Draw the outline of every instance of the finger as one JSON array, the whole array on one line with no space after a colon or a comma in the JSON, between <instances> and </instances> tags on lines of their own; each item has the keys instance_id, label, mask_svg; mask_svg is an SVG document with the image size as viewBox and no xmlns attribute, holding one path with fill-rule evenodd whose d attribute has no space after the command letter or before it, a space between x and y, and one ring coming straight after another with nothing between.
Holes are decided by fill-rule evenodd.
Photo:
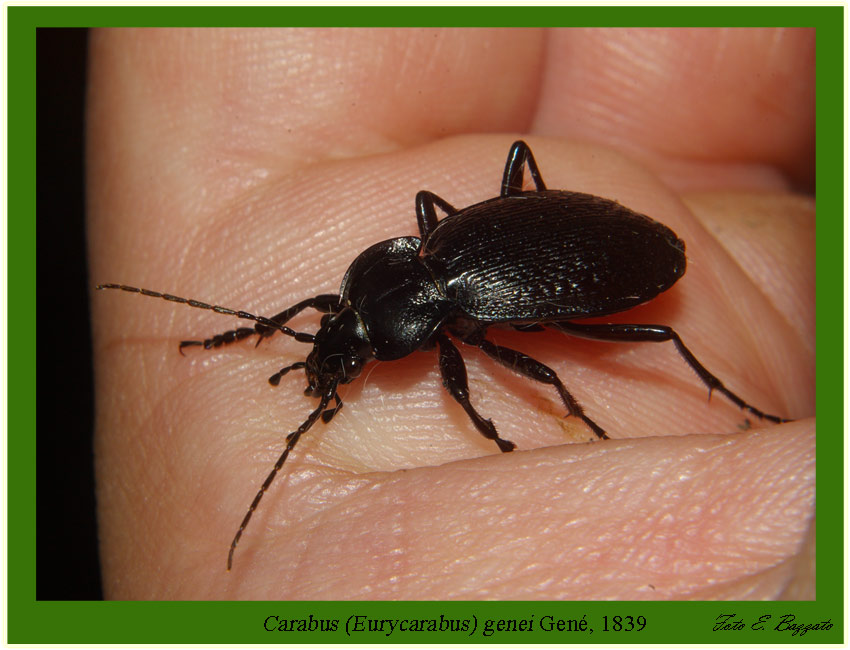
<instances>
[{"instance_id":1,"label":"finger","mask_svg":"<svg viewBox=\"0 0 850 650\"><path fill-rule=\"evenodd\" d=\"M462 132L518 130L530 115L544 39L538 30L300 29L286 30L202 30L128 30L97 32L93 39L93 62L110 77L111 96L99 112L105 117L116 114L115 108L128 108L123 129L149 130L156 139L138 144L167 158L185 157L198 180L186 184L216 192L219 198L263 181L262 168L279 171L282 166L297 167L316 161L382 151ZM216 186L224 169L233 182ZM121 56L108 56L117 47ZM104 57L110 65L99 65Z\"/></svg>"},{"instance_id":2,"label":"finger","mask_svg":"<svg viewBox=\"0 0 850 650\"><path fill-rule=\"evenodd\" d=\"M303 528L285 533L286 545L300 552L282 554L272 545L257 551L257 565L248 569L248 582L260 584L255 597L297 599L358 598L366 588L370 597L389 599L433 598L610 599L698 599L707 592L715 598L777 598L784 583L765 573L796 555L814 511L814 422L801 422L757 435L664 437L635 441L609 441L602 445L565 446L394 473L359 477L332 507L314 516Z\"/></svg>"},{"instance_id":3,"label":"finger","mask_svg":"<svg viewBox=\"0 0 850 650\"><path fill-rule=\"evenodd\" d=\"M772 168L801 185L810 187L813 178L814 90L814 30L698 29L592 30L557 30L552 32L540 106L534 129L545 133L568 135L600 141L655 162L656 167L682 184L718 185L743 187L776 186L782 179L769 174ZM736 166L724 173L719 163Z\"/></svg>"}]
</instances>

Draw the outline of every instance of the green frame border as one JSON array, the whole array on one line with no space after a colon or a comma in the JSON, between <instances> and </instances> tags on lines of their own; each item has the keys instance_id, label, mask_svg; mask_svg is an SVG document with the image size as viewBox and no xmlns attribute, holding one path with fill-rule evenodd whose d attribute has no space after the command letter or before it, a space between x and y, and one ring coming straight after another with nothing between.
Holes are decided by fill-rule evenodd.
<instances>
[{"instance_id":1,"label":"green frame border","mask_svg":"<svg viewBox=\"0 0 850 650\"><path fill-rule=\"evenodd\" d=\"M817 28L817 266L817 409L822 437L817 460L818 528L817 601L796 603L558 602L324 602L286 603L285 618L340 619L337 633L295 632L268 635L262 625L268 615L284 615L282 603L57 602L35 600L35 523L36 349L30 323L21 318L7 321L8 381L7 464L8 531L7 636L8 643L217 643L547 643L787 643L841 643L844 636L844 577L843 412L843 305L833 297L843 296L844 82L843 6L823 7L568 7L536 8L356 7L7 7L8 143L7 216L8 273L14 268L16 281L7 283L8 314L34 313L36 292L35 215L35 72L37 27L330 25L365 26L792 26ZM581 620L586 615L598 632L603 617L645 615L650 622L644 632L593 635L520 632L481 636L480 627L487 618L526 619L532 615ZM471 637L463 632L345 635L345 619L354 614L378 618L477 618L480 632ZM745 630L719 636L710 632L717 614L732 613L748 622L770 613L773 621L792 611L799 621L816 622L831 619L834 627L802 636Z\"/></svg>"}]
</instances>

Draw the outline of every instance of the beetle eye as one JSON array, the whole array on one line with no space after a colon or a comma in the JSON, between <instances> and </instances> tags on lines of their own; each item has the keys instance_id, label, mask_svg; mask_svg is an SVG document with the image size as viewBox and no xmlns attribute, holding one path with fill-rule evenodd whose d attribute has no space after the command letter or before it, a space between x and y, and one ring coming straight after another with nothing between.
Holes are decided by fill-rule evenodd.
<instances>
[{"instance_id":1,"label":"beetle eye","mask_svg":"<svg viewBox=\"0 0 850 650\"><path fill-rule=\"evenodd\" d=\"M342 381L346 383L359 376L363 365L363 360L357 356L345 356L342 363L343 367L344 377Z\"/></svg>"}]
</instances>

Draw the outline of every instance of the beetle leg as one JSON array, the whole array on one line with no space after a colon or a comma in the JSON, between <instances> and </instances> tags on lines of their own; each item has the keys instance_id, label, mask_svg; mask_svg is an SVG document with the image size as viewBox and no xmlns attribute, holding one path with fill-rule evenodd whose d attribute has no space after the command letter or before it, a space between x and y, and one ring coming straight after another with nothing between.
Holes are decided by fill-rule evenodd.
<instances>
[{"instance_id":1,"label":"beetle leg","mask_svg":"<svg viewBox=\"0 0 850 650\"><path fill-rule=\"evenodd\" d=\"M429 191L419 191L415 199L417 219L420 233L421 241L424 243L430 234L436 227L438 223L435 208L435 204L449 216L457 212L456 208L437 195Z\"/></svg>"},{"instance_id":2,"label":"beetle leg","mask_svg":"<svg viewBox=\"0 0 850 650\"><path fill-rule=\"evenodd\" d=\"M509 368L532 379L555 387L567 408L569 414L583 420L600 439L605 439L609 438L603 429L585 415L584 410L567 390L557 375L552 369L540 362L518 351L494 344L484 338L475 343L479 348L496 361Z\"/></svg>"},{"instance_id":3,"label":"beetle leg","mask_svg":"<svg viewBox=\"0 0 850 650\"><path fill-rule=\"evenodd\" d=\"M307 308L313 308L320 312L327 313L332 313L340 309L340 297L336 294L322 294L312 298L306 299L272 317L271 320L279 324L284 324L297 314ZM268 326L257 324L254 329L261 335L261 339L266 338L274 334L276 330Z\"/></svg>"},{"instance_id":4,"label":"beetle leg","mask_svg":"<svg viewBox=\"0 0 850 650\"><path fill-rule=\"evenodd\" d=\"M483 418L472 406L469 400L469 392L466 368L462 357L458 349L443 333L437 336L439 348L439 362L444 386L452 396L463 408L481 434L487 438L494 440L502 452L509 452L515 448L515 444L498 436L496 429L491 420Z\"/></svg>"},{"instance_id":5,"label":"beetle leg","mask_svg":"<svg viewBox=\"0 0 850 650\"><path fill-rule=\"evenodd\" d=\"M501 197L506 197L521 194L523 190L523 174L526 163L537 191L543 191L547 189L540 173L533 155L527 144L523 141L517 141L512 146L509 152L503 176L501 188Z\"/></svg>"},{"instance_id":6,"label":"beetle leg","mask_svg":"<svg viewBox=\"0 0 850 650\"><path fill-rule=\"evenodd\" d=\"M292 370L302 369L302 368L306 367L306 362L297 362L283 368L268 379L269 383L274 386L278 386L282 377Z\"/></svg>"},{"instance_id":7,"label":"beetle leg","mask_svg":"<svg viewBox=\"0 0 850 650\"><path fill-rule=\"evenodd\" d=\"M678 334L670 326L638 324L579 324L568 322L557 322L549 325L569 334L590 339L626 342L662 342L672 340L678 352L709 389L709 398L712 391L716 390L724 395L740 408L749 412L760 418L778 423L790 421L773 415L767 414L746 402L724 386L722 382L704 367L684 344Z\"/></svg>"},{"instance_id":8,"label":"beetle leg","mask_svg":"<svg viewBox=\"0 0 850 650\"><path fill-rule=\"evenodd\" d=\"M206 350L242 340L255 334L259 334L257 345L264 339L274 334L277 330L269 326L258 323L253 327L249 328L245 327L227 331L204 340L193 340L181 341L179 348L181 352L184 347L193 346L203 346ZM338 309L340 300L339 296L334 294L323 294L302 301L269 319L274 322L283 325L302 310L311 307L321 312L330 313ZM312 335L306 335L302 337L295 337L303 342L310 342L305 338Z\"/></svg>"}]
</instances>

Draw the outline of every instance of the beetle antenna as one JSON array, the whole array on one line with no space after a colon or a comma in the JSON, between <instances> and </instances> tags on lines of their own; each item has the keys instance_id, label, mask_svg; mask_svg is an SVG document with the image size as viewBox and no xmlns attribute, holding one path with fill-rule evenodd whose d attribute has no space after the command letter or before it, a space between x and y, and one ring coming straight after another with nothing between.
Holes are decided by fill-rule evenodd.
<instances>
[{"instance_id":1,"label":"beetle antenna","mask_svg":"<svg viewBox=\"0 0 850 650\"><path fill-rule=\"evenodd\" d=\"M232 315L245 320L250 320L272 329L277 330L296 339L298 342L314 343L314 336L307 333L297 332L268 318L255 315L245 311L237 310L217 305L212 305L199 301L141 288L118 284L109 283L95 286L96 290L115 289L144 295L182 304L201 309L209 310L226 315Z\"/></svg>"},{"instance_id":2,"label":"beetle antenna","mask_svg":"<svg viewBox=\"0 0 850 650\"><path fill-rule=\"evenodd\" d=\"M338 380L334 380L328 387L323 394L319 405L298 428L287 436L287 446L275 464L272 470L265 480L250 506L231 544L227 561L227 571L231 570L234 552L244 531L263 496L268 489L302 434L309 430L326 409L331 399L335 398Z\"/></svg>"}]
</instances>

